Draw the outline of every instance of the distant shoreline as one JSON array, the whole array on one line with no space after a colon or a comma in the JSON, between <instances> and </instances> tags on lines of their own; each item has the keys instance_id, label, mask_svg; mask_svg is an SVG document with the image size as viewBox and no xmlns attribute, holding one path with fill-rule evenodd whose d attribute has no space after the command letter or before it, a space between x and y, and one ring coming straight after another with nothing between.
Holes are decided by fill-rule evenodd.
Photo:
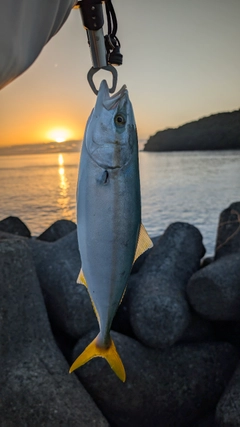
<instances>
[{"instance_id":1,"label":"distant shoreline","mask_svg":"<svg viewBox=\"0 0 240 427\"><path fill-rule=\"evenodd\" d=\"M72 141L68 141L60 143L55 142L43 143L24 144L18 145L0 147L0 156L28 155L34 154L35 155L41 154L62 153L75 152L79 152L81 147L82 141L76 140Z\"/></svg>"},{"instance_id":2,"label":"distant shoreline","mask_svg":"<svg viewBox=\"0 0 240 427\"><path fill-rule=\"evenodd\" d=\"M81 149L75 150L64 150L60 149L55 151L43 151L39 152L35 151L29 152L31 151L21 152L13 152L1 153L1 148L0 151L0 158L3 157L26 156L37 155L58 154L79 153ZM206 149L184 150L162 150L154 151L142 149L139 150L139 152L144 153L154 153L158 152L163 154L166 153L177 153L182 152L180 153L186 152L184 153L205 152L218 152L222 151L223 152L234 151L239 152L240 148L234 148L236 149L228 148L226 149Z\"/></svg>"},{"instance_id":3,"label":"distant shoreline","mask_svg":"<svg viewBox=\"0 0 240 427\"><path fill-rule=\"evenodd\" d=\"M55 142L43 143L24 144L0 147L0 157L3 156L29 155L34 154L34 155L43 154L66 153L75 153L73 152L79 153L82 145L82 140L73 140L71 141L67 141L60 143ZM139 151L143 151L145 142L146 144L146 139L139 139Z\"/></svg>"},{"instance_id":4,"label":"distant shoreline","mask_svg":"<svg viewBox=\"0 0 240 427\"><path fill-rule=\"evenodd\" d=\"M216 114L185 124L177 128L172 128L157 132L156 134L150 137L144 147L144 151L153 152L187 151L240 150L240 110L235 110L237 111Z\"/></svg>"},{"instance_id":5,"label":"distant shoreline","mask_svg":"<svg viewBox=\"0 0 240 427\"><path fill-rule=\"evenodd\" d=\"M189 149L185 149L163 150L150 150L146 149L140 150L146 153L157 153L155 152L164 153L175 153L182 152L180 153L187 152L191 153L196 152L208 152L233 151L240 151L240 147L238 148L208 148L210 149L204 148Z\"/></svg>"}]
</instances>

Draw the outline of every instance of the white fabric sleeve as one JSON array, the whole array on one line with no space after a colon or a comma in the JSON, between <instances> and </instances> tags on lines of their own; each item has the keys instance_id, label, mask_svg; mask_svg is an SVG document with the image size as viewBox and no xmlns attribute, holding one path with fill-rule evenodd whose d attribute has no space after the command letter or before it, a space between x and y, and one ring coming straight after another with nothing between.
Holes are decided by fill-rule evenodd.
<instances>
[{"instance_id":1,"label":"white fabric sleeve","mask_svg":"<svg viewBox=\"0 0 240 427\"><path fill-rule=\"evenodd\" d=\"M76 0L0 0L0 89L4 87L27 69L35 60L40 53L42 49L54 34L55 35L66 20L72 8L76 4Z\"/></svg>"}]
</instances>

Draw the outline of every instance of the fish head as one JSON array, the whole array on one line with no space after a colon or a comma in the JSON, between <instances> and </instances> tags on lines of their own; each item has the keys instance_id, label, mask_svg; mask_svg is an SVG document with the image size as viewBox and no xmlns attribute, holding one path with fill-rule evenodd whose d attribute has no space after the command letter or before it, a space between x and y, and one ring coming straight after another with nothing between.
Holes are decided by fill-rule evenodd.
<instances>
[{"instance_id":1,"label":"fish head","mask_svg":"<svg viewBox=\"0 0 240 427\"><path fill-rule=\"evenodd\" d=\"M134 149L138 143L133 109L129 98L127 89L125 84L116 94L110 96L107 83L104 79L101 83L95 106L88 120L85 137L87 151L93 160L101 167L106 169L111 168L120 168L127 164L131 157Z\"/></svg>"}]
</instances>

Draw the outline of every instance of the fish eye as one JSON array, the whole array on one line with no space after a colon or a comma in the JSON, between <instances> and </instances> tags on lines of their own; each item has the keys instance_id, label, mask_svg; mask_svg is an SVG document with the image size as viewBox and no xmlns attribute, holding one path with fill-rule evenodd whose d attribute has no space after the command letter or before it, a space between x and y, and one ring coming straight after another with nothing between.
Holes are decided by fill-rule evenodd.
<instances>
[{"instance_id":1,"label":"fish eye","mask_svg":"<svg viewBox=\"0 0 240 427\"><path fill-rule=\"evenodd\" d=\"M126 122L125 117L121 114L117 114L114 119L115 124L118 126L124 126Z\"/></svg>"}]
</instances>

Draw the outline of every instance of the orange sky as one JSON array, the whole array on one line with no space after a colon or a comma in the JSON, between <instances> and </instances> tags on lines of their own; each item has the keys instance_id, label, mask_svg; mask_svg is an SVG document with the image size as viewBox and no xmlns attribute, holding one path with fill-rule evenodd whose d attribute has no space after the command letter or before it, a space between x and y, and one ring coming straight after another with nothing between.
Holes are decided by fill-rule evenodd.
<instances>
[{"instance_id":1,"label":"orange sky","mask_svg":"<svg viewBox=\"0 0 240 427\"><path fill-rule=\"evenodd\" d=\"M240 11L240 0L226 0L193 2L189 0L153 0L149 2L139 2L139 0L114 0L119 26L118 36L122 44L124 63L119 69L119 89L122 84L127 84L135 113L139 137L147 139L150 135L161 129L172 127L221 111L231 111L240 108L240 56L239 51L240 29L239 21ZM90 54L78 9L73 10L68 20L61 30L48 44L32 67L16 80L0 92L0 146L49 141L59 138L82 139L86 122L96 99L88 85L86 76L91 64ZM97 79L98 82L108 74L102 72Z\"/></svg>"}]
</instances>

